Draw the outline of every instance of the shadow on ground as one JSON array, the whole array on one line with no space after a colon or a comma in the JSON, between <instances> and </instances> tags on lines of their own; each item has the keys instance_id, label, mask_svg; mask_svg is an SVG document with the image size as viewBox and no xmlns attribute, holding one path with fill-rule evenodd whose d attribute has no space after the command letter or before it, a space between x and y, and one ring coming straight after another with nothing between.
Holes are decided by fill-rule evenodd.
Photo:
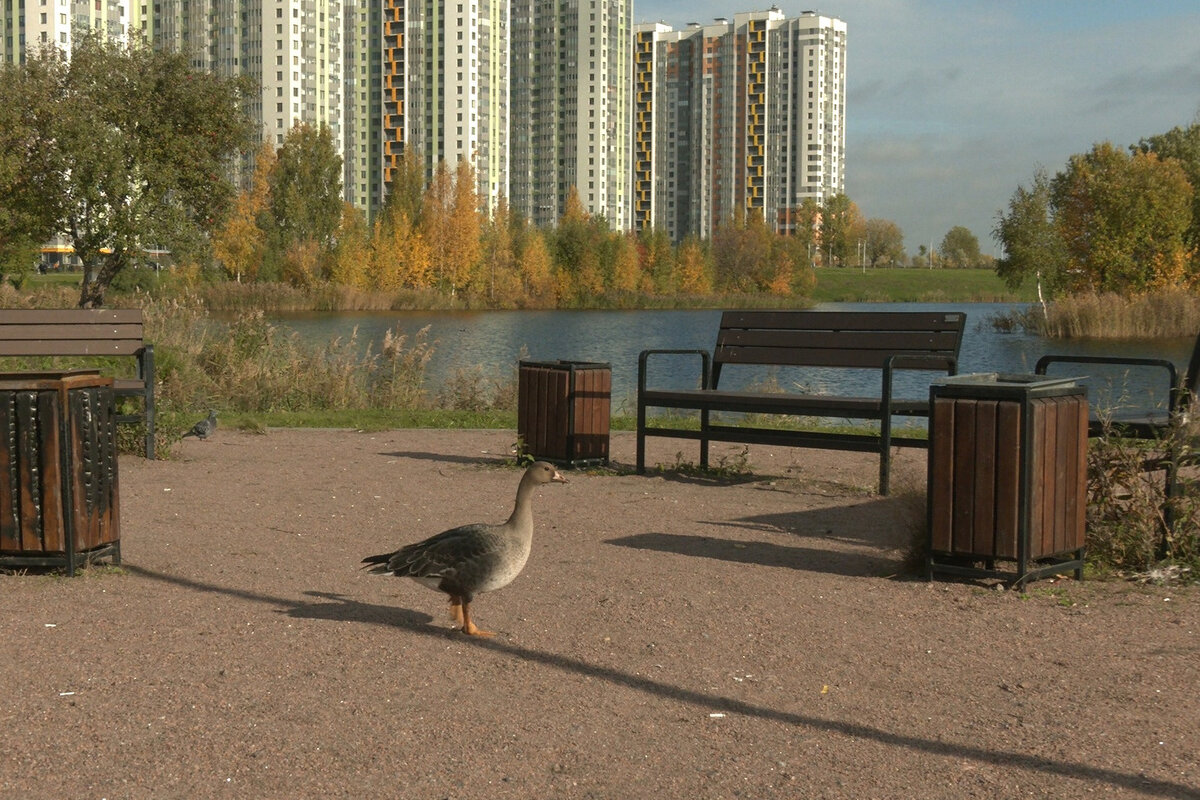
<instances>
[{"instance_id":1,"label":"shadow on ground","mask_svg":"<svg viewBox=\"0 0 1200 800\"><path fill-rule=\"evenodd\" d=\"M1064 776L1166 798L1188 797L1194 789L1187 785L1085 764L974 745L940 741L886 730L867 725L770 708L711 693L685 688L560 654L529 648L498 639L467 637L449 629L430 626L431 617L415 611L366 603L330 593L306 592L306 596L318 599L312 602L290 600L241 589L210 584L130 565L126 571L139 578L163 582L191 590L224 595L277 607L277 611L293 618L384 625L419 635L444 639L451 636L460 642L541 665L713 711L755 717L805 729L815 733L828 733L876 741L887 746L980 763L1001 764L1042 774Z\"/></svg>"}]
</instances>

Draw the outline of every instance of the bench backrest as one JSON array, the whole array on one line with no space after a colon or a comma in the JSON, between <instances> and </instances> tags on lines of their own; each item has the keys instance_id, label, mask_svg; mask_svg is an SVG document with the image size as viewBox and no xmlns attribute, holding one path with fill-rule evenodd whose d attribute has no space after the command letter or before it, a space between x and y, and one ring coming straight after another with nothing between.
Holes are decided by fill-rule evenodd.
<instances>
[{"instance_id":1,"label":"bench backrest","mask_svg":"<svg viewBox=\"0 0 1200 800\"><path fill-rule=\"evenodd\" d=\"M144 346L143 318L141 309L0 309L0 356L109 356L136 355Z\"/></svg>"},{"instance_id":2,"label":"bench backrest","mask_svg":"<svg viewBox=\"0 0 1200 800\"><path fill-rule=\"evenodd\" d=\"M944 369L957 361L965 323L965 314L961 312L755 311L728 311L723 314L713 358L713 384L717 385L722 365L731 364L882 368L892 355L936 356L945 358L945 362L904 362L904 368Z\"/></svg>"}]
</instances>

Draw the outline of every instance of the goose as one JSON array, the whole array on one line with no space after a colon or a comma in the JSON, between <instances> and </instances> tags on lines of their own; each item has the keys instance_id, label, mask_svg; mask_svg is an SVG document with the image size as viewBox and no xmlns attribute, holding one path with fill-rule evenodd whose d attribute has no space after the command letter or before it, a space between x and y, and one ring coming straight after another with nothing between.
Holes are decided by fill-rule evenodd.
<instances>
[{"instance_id":1,"label":"goose","mask_svg":"<svg viewBox=\"0 0 1200 800\"><path fill-rule=\"evenodd\" d=\"M217 429L217 413L211 410L207 418L196 423L188 432L184 433L181 438L185 438L189 436L195 436L201 440L205 440Z\"/></svg>"},{"instance_id":2,"label":"goose","mask_svg":"<svg viewBox=\"0 0 1200 800\"><path fill-rule=\"evenodd\" d=\"M430 588L444 592L449 596L452 618L465 635L492 636L493 632L480 629L471 620L470 605L476 595L496 590L508 585L522 570L530 554L533 531L531 497L536 487L553 482L568 482L554 466L544 461L536 461L526 469L517 489L515 505L507 521L501 524L476 523L459 526L391 552L366 557L363 561L371 573L410 577Z\"/></svg>"}]
</instances>

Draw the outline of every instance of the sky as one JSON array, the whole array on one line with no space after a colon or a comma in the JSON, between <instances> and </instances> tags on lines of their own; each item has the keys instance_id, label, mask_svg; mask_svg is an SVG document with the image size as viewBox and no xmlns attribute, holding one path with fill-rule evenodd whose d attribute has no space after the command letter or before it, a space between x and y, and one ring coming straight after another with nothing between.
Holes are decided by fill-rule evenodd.
<instances>
[{"instance_id":1,"label":"sky","mask_svg":"<svg viewBox=\"0 0 1200 800\"><path fill-rule=\"evenodd\" d=\"M1046 0L829 0L773 3L791 18L808 9L847 22L846 193L865 217L893 220L902 229L910 256L923 244L937 248L951 227L965 226L978 238L983 253L1002 255L991 233L1018 186L1029 186L1038 168L1053 175L1064 168L1069 157L1106 140L1123 149L1145 138L1200 121L1200 3L1195 0ZM772 0L634 0L634 23L662 21L677 29L736 13L771 8Z\"/></svg>"}]
</instances>

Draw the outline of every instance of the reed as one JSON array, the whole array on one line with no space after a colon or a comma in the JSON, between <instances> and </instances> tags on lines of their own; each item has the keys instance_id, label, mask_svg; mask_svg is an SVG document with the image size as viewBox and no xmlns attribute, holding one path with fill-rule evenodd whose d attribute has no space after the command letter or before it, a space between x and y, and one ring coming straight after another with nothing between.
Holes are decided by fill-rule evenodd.
<instances>
[{"instance_id":1,"label":"reed","mask_svg":"<svg viewBox=\"0 0 1200 800\"><path fill-rule=\"evenodd\" d=\"M1167 338L1193 336L1200 332L1200 296L1180 289L1130 297L1111 293L1070 295L1056 300L1048 306L1045 316L1040 319L1038 332L1049 338ZM1030 318L1037 321L1040 314Z\"/></svg>"},{"instance_id":2,"label":"reed","mask_svg":"<svg viewBox=\"0 0 1200 800\"><path fill-rule=\"evenodd\" d=\"M307 345L295 334L286 334L268 321L261 310L243 312L228 324L209 319L198 296L166 301L151 301L143 306L149 337L155 343L161 402L170 410L217 408L247 412L373 409L395 410L419 407L424 400L424 372L433 349L425 328L411 338L396 330L387 332L378 353L360 343L355 329L348 337L338 337L322 346Z\"/></svg>"}]
</instances>

